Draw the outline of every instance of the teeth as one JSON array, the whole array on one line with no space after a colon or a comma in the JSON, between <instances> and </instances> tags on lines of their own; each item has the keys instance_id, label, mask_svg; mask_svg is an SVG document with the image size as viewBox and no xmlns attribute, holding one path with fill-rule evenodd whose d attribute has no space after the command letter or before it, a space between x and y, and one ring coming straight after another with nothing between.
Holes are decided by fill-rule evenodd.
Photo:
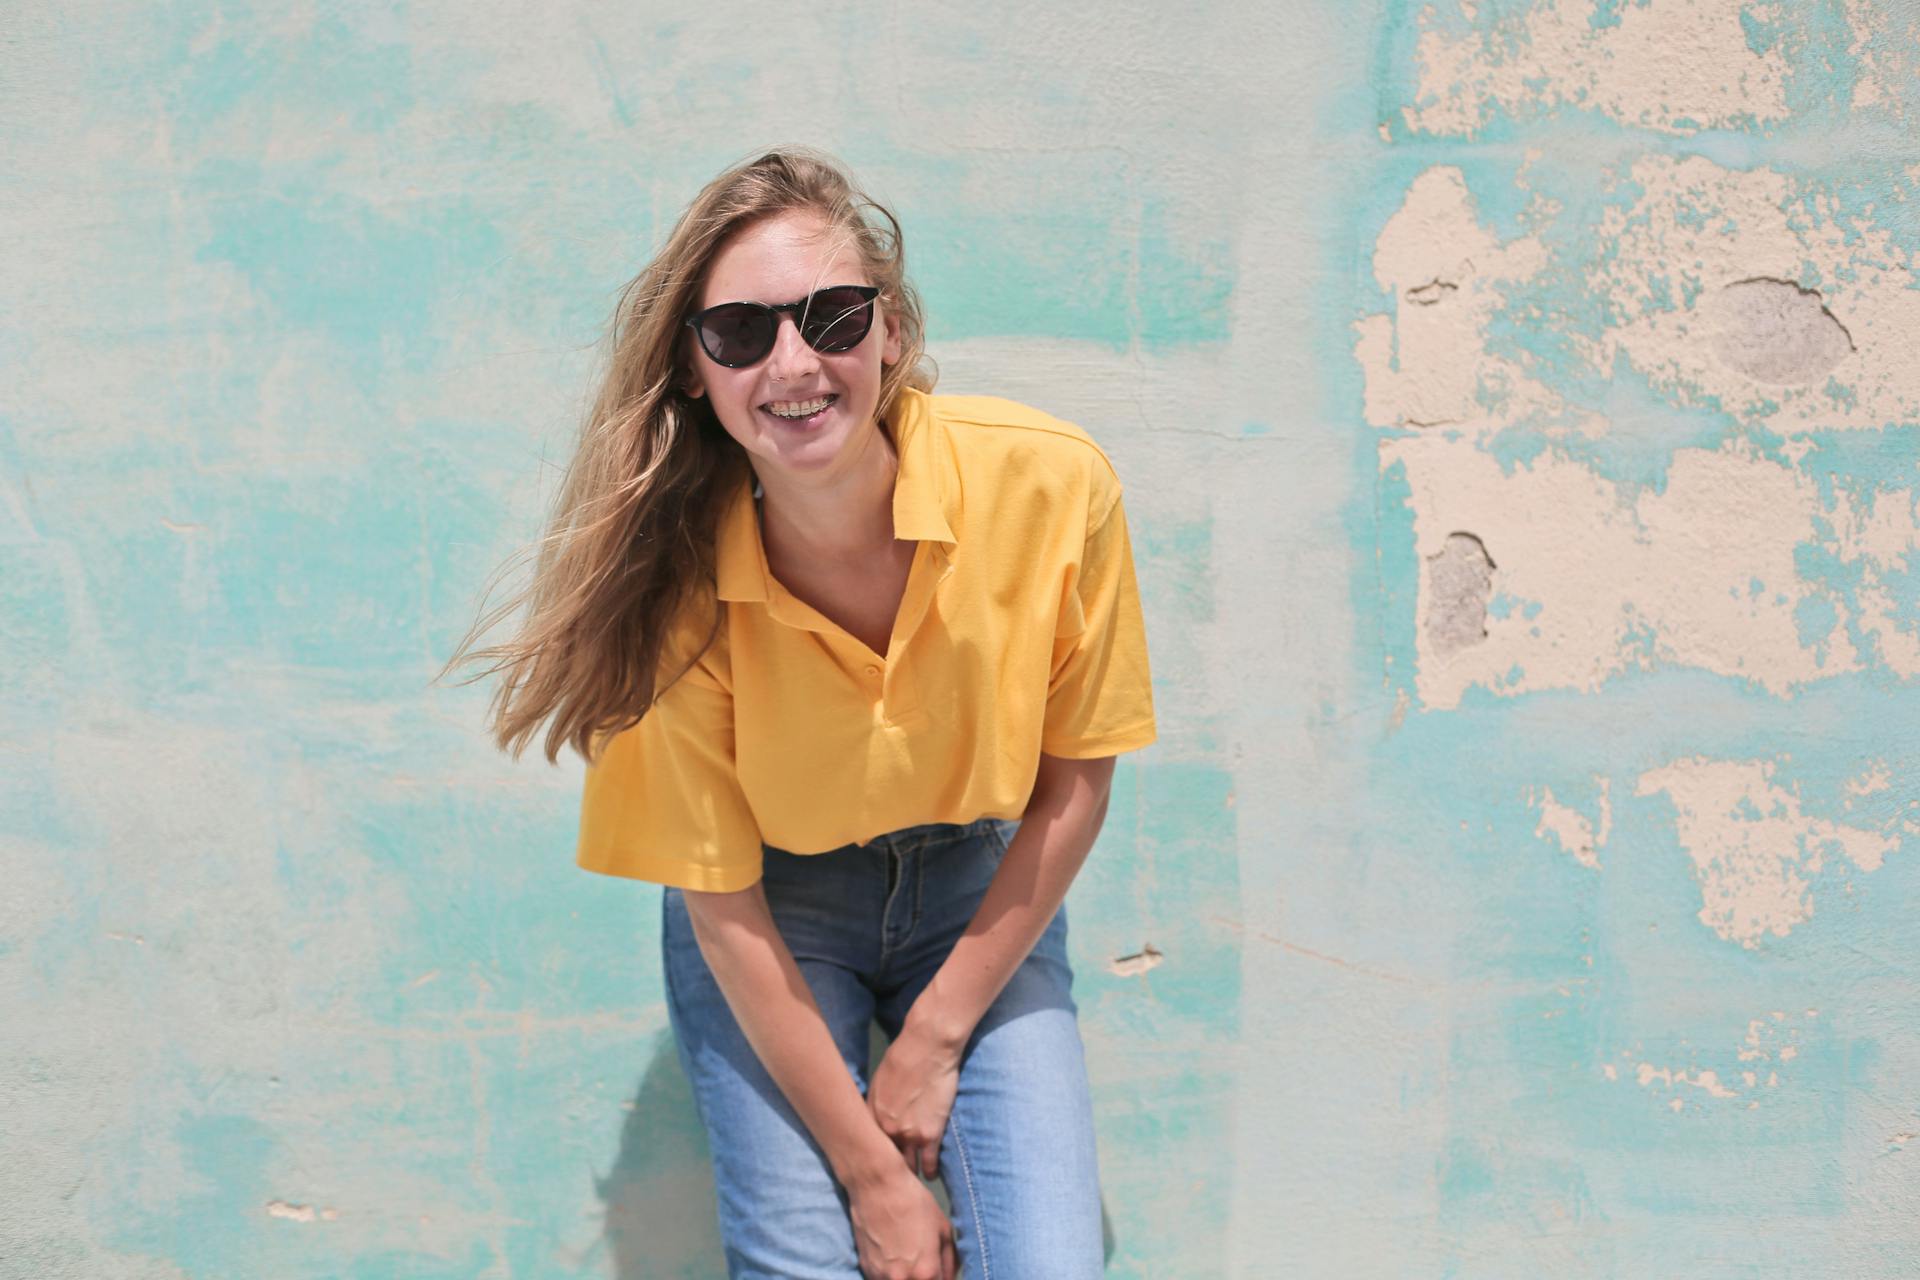
<instances>
[{"instance_id":1,"label":"teeth","mask_svg":"<svg viewBox=\"0 0 1920 1280\"><path fill-rule=\"evenodd\" d=\"M808 416L821 410L832 402L833 396L827 396L806 402L772 402L767 406L770 412L782 417L795 418Z\"/></svg>"}]
</instances>

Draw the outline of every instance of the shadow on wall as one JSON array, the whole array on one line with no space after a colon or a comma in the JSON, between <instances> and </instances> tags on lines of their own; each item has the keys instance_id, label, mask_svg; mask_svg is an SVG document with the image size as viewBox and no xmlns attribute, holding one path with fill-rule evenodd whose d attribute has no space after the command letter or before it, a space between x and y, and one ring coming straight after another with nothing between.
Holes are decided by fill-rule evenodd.
<instances>
[{"instance_id":1,"label":"shadow on wall","mask_svg":"<svg viewBox=\"0 0 1920 1280\"><path fill-rule=\"evenodd\" d=\"M612 1274L617 1280L725 1280L724 1253L719 1237L710 1148L669 1032L656 1038L652 1059L638 1087L622 1131L618 1157L606 1177L597 1181L597 1191L605 1206L605 1238L614 1262ZM1102 1200L1103 1257L1110 1262L1115 1245L1112 1221ZM876 1024L871 1030L869 1064L877 1062L889 1041ZM936 1180L931 1187L942 1212L952 1214L944 1186Z\"/></svg>"},{"instance_id":2,"label":"shadow on wall","mask_svg":"<svg viewBox=\"0 0 1920 1280\"><path fill-rule=\"evenodd\" d=\"M652 1059L640 1083L623 1126L616 1164L596 1186L606 1211L605 1238L614 1262L611 1274L618 1280L714 1280L725 1276L709 1145L670 1033L656 1037Z\"/></svg>"}]
</instances>

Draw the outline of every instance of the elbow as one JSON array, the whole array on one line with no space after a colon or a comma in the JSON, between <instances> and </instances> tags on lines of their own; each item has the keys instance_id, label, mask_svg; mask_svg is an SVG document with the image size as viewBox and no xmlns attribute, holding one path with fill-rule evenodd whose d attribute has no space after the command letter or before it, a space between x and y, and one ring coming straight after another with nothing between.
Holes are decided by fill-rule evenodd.
<instances>
[{"instance_id":1,"label":"elbow","mask_svg":"<svg viewBox=\"0 0 1920 1280\"><path fill-rule=\"evenodd\" d=\"M711 963L715 948L723 946L744 935L761 935L774 926L762 882L757 881L744 889L724 891L681 890L697 941Z\"/></svg>"}]
</instances>

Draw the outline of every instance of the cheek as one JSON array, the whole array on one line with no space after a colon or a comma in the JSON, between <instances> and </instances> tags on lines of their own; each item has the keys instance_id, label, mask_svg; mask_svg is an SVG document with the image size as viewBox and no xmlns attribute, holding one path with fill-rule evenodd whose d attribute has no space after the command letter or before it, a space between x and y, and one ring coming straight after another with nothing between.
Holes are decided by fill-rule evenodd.
<instances>
[{"instance_id":1,"label":"cheek","mask_svg":"<svg viewBox=\"0 0 1920 1280\"><path fill-rule=\"evenodd\" d=\"M747 380L734 375L716 379L709 376L710 392L718 402L722 402L731 407L749 409L753 406L747 404L748 390ZM723 373L732 373L722 370Z\"/></svg>"}]
</instances>

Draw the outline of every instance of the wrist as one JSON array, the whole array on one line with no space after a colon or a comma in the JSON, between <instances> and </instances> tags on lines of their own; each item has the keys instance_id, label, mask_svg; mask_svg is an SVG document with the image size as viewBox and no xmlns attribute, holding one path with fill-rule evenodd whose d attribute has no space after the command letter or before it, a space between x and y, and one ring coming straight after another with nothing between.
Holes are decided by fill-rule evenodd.
<instances>
[{"instance_id":1,"label":"wrist","mask_svg":"<svg viewBox=\"0 0 1920 1280\"><path fill-rule=\"evenodd\" d=\"M934 1050L957 1058L972 1034L974 1022L950 1006L939 989L938 974L913 1004L902 1026L901 1038L912 1037Z\"/></svg>"},{"instance_id":2,"label":"wrist","mask_svg":"<svg viewBox=\"0 0 1920 1280\"><path fill-rule=\"evenodd\" d=\"M879 1185L902 1173L911 1176L903 1154L876 1124L870 1125L871 1133L862 1135L861 1139L849 1149L830 1154L830 1163L836 1180L851 1193Z\"/></svg>"}]
</instances>

